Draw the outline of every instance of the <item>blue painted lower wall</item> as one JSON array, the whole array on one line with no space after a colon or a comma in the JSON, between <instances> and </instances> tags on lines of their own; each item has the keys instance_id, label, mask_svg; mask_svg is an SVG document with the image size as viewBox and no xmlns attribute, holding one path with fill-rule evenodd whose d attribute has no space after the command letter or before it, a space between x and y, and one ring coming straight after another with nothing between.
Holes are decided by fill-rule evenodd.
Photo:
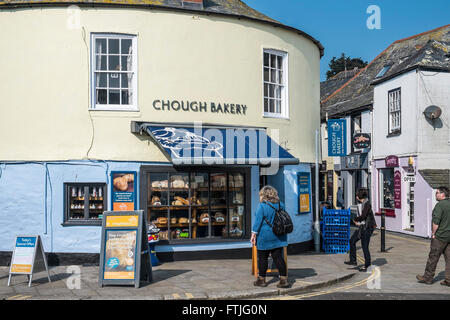
<instances>
[{"instance_id":1,"label":"blue painted lower wall","mask_svg":"<svg viewBox=\"0 0 450 320\"><path fill-rule=\"evenodd\" d=\"M46 252L63 253L100 253L101 226L63 226L64 212L64 183L106 183L108 187L108 210L111 210L110 197L111 184L110 177L111 171L138 171L138 181L140 165L162 165L150 163L99 161L67 161L63 162L30 162L0 163L0 251L13 251L15 236L20 234L41 235ZM291 213L295 226L295 232L289 235L289 243L298 243L311 240L312 220L311 214L303 215L296 215L298 208L297 172L310 172L310 165L283 166L277 175L269 177L269 182L279 189L283 200L286 204L287 211ZM249 242L244 241L229 243L173 246L169 245L155 247L157 252L166 252L202 250L219 250L224 249L247 248L251 247ZM255 166L251 170L251 186L252 222L254 216L254 212L259 202L259 167ZM137 184L139 193L139 180Z\"/></svg>"}]
</instances>

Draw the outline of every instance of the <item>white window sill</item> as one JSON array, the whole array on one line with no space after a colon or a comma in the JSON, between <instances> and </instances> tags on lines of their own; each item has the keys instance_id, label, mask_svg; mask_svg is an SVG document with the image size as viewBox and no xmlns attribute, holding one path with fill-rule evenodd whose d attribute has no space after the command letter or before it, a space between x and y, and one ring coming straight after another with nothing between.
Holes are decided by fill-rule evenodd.
<instances>
[{"instance_id":1,"label":"white window sill","mask_svg":"<svg viewBox=\"0 0 450 320\"><path fill-rule=\"evenodd\" d=\"M111 106L101 106L93 107L89 108L89 111L112 111L131 112L138 112L140 111L138 107L127 107L121 106L119 105L115 106L109 105Z\"/></svg>"},{"instance_id":2,"label":"white window sill","mask_svg":"<svg viewBox=\"0 0 450 320\"><path fill-rule=\"evenodd\" d=\"M263 116L263 118L271 118L285 120L290 120L290 118L289 117L277 114L264 113Z\"/></svg>"}]
</instances>

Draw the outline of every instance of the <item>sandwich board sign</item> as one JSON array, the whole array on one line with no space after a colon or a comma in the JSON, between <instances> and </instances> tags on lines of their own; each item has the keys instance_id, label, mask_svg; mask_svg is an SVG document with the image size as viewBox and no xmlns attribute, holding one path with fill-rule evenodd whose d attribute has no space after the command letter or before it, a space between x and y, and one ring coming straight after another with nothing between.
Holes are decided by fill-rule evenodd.
<instances>
[{"instance_id":1,"label":"sandwich board sign","mask_svg":"<svg viewBox=\"0 0 450 320\"><path fill-rule=\"evenodd\" d=\"M51 282L44 250L41 238L38 234L31 236L16 236L16 240L9 271L8 286L10 286L12 275L19 274L26 274L29 280L29 288L31 285L33 274L42 271L47 271L48 280Z\"/></svg>"},{"instance_id":2,"label":"sandwich board sign","mask_svg":"<svg viewBox=\"0 0 450 320\"><path fill-rule=\"evenodd\" d=\"M123 211L119 212L115 211L104 212L102 223L102 230L100 260L99 269L99 286L110 285L133 285L137 288L139 288L141 281L152 282L152 272L146 222L143 210L137 211Z\"/></svg>"}]
</instances>

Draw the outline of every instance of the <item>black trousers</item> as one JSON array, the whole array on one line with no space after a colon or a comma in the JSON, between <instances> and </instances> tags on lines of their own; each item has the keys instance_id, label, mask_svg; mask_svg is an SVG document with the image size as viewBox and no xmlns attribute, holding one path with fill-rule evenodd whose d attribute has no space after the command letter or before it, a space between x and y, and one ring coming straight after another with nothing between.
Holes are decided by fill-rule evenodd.
<instances>
[{"instance_id":1,"label":"black trousers","mask_svg":"<svg viewBox=\"0 0 450 320\"><path fill-rule=\"evenodd\" d=\"M428 260L426 266L424 277L430 280L432 280L434 277L437 265L441 255L443 254L445 259L445 280L450 283L450 244L442 241L438 239L432 239L430 246L430 251Z\"/></svg>"},{"instance_id":2,"label":"black trousers","mask_svg":"<svg viewBox=\"0 0 450 320\"><path fill-rule=\"evenodd\" d=\"M360 240L361 240L361 244L364 255L365 262L365 266L366 268L370 266L371 264L371 257L369 249L370 239L374 229L366 229L362 228L364 229L359 229L355 231L350 239L350 248L349 257L350 261L355 262L357 262L356 255L356 243Z\"/></svg>"},{"instance_id":3,"label":"black trousers","mask_svg":"<svg viewBox=\"0 0 450 320\"><path fill-rule=\"evenodd\" d=\"M269 255L271 255L274 262L276 266L279 271L280 276L287 276L287 269L286 264L283 257L283 247L270 250L257 250L258 258L258 273L260 277L265 277L267 272Z\"/></svg>"}]
</instances>

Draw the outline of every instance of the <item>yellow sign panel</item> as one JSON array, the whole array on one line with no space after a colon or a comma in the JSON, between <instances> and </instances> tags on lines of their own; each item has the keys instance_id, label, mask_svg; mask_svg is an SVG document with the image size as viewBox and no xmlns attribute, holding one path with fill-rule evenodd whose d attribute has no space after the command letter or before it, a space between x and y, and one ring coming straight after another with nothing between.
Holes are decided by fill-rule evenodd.
<instances>
[{"instance_id":1,"label":"yellow sign panel","mask_svg":"<svg viewBox=\"0 0 450 320\"><path fill-rule=\"evenodd\" d=\"M13 264L11 268L11 272L14 273L31 273L32 265L31 265Z\"/></svg>"},{"instance_id":2,"label":"yellow sign panel","mask_svg":"<svg viewBox=\"0 0 450 320\"><path fill-rule=\"evenodd\" d=\"M310 207L309 194L301 194L300 197L300 212L310 212Z\"/></svg>"},{"instance_id":3,"label":"yellow sign panel","mask_svg":"<svg viewBox=\"0 0 450 320\"><path fill-rule=\"evenodd\" d=\"M134 271L130 271L132 272L104 272L104 279L107 280L133 280L135 276L134 275Z\"/></svg>"},{"instance_id":4,"label":"yellow sign panel","mask_svg":"<svg viewBox=\"0 0 450 320\"><path fill-rule=\"evenodd\" d=\"M107 216L106 221L106 227L138 227L138 223L139 219L138 220L138 215L128 215L124 216L118 215L116 216Z\"/></svg>"}]
</instances>

